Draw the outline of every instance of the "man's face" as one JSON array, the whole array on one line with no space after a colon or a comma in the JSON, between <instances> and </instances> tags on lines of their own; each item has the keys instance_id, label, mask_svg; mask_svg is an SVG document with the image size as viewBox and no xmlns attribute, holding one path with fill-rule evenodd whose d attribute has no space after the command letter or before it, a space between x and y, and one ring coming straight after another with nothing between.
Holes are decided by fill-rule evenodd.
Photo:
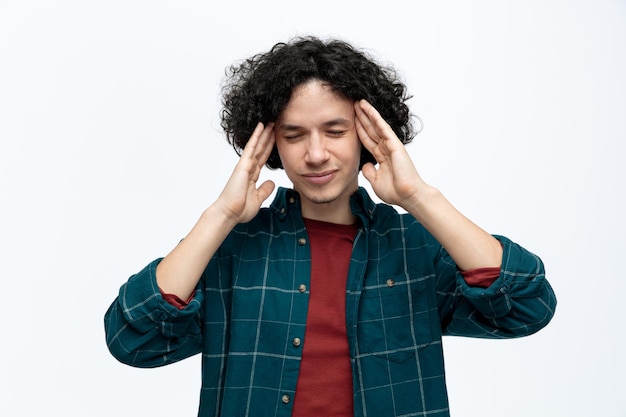
<instances>
[{"instance_id":1,"label":"man's face","mask_svg":"<svg viewBox=\"0 0 626 417\"><path fill-rule=\"evenodd\" d=\"M349 197L358 187L358 176L361 146L355 127L355 111L351 101L338 95L328 86L317 80L312 80L295 89L289 102L275 124L276 144L285 172L293 184L294 189L301 195L303 216L322 220L329 219L326 214L336 212L349 213ZM331 214L330 219L338 220Z\"/></svg>"}]
</instances>

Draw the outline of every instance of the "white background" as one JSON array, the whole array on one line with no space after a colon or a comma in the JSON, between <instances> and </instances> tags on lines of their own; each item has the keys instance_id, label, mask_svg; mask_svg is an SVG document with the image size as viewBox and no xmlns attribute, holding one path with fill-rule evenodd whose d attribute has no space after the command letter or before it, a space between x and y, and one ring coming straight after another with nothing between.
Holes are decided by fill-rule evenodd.
<instances>
[{"instance_id":1,"label":"white background","mask_svg":"<svg viewBox=\"0 0 626 417\"><path fill-rule=\"evenodd\" d=\"M216 197L237 159L219 128L219 86L225 66L297 34L336 35L370 51L385 62L392 62L403 74L412 94L411 109L424 120L425 129L408 148L423 177L441 190L464 213L488 231L506 235L541 256L560 303L551 325L532 337L505 341L445 338L449 391L453 416L626 416L625 269L624 265L626 100L626 2L621 0L557 1L228 1L50 1L0 0L0 320L0 416L194 416L197 410L200 381L199 356L162 369L140 370L117 363L105 348L102 316L123 282L152 259L165 254L185 235L203 209ZM289 185L282 172L268 173L280 185Z\"/></svg>"}]
</instances>

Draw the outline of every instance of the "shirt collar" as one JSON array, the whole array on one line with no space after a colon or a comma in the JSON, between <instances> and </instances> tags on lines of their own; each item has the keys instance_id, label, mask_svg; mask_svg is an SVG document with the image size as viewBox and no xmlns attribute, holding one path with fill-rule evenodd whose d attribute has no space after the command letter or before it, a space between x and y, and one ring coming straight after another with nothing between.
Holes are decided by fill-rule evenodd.
<instances>
[{"instance_id":1,"label":"shirt collar","mask_svg":"<svg viewBox=\"0 0 626 417\"><path fill-rule=\"evenodd\" d=\"M279 187L275 197L270 207L276 214L280 220L284 220L290 211L297 210L298 214L301 214L300 200L300 196L295 190L282 187ZM350 197L350 204L352 213L360 218L364 225L368 226L370 221L373 219L376 209L376 205L367 192L363 187L359 187L357 191Z\"/></svg>"}]
</instances>

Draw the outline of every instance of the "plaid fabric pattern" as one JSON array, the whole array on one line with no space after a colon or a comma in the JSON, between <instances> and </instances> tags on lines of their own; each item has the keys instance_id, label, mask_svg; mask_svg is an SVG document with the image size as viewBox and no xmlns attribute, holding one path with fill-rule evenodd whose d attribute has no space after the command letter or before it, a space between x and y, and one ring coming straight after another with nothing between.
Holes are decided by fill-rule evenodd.
<instances>
[{"instance_id":1,"label":"plaid fabric pattern","mask_svg":"<svg viewBox=\"0 0 626 417\"><path fill-rule=\"evenodd\" d=\"M162 299L154 277L158 258L126 282L104 317L108 348L117 359L132 366L154 367L168 364L202 352L202 383L199 416L290 416L296 389L306 321L310 281L310 257L306 230L300 214L299 196L294 191L280 188L270 207L262 209L253 221L236 226L207 267L197 287L195 297L185 309L179 311ZM502 236L496 236L503 245L504 253L500 277L487 289L469 287L444 249L411 215L397 213L391 206L373 203L363 188L351 198L352 209L362 222L354 243L346 291L346 321L353 375L354 415L359 417L416 416L449 417L442 349L442 335L451 335L490 338L506 338L530 335L546 325L554 314L556 298L544 275L544 268L539 258Z\"/></svg>"}]
</instances>

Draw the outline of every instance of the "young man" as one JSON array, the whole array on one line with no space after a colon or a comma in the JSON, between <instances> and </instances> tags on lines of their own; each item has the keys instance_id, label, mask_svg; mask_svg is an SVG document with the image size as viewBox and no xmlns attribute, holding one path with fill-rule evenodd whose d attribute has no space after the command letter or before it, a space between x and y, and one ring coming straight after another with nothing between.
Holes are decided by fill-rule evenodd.
<instances>
[{"instance_id":1,"label":"young man","mask_svg":"<svg viewBox=\"0 0 626 417\"><path fill-rule=\"evenodd\" d=\"M393 72L344 42L300 37L232 67L224 92L222 123L229 140L241 156L227 184L215 202L203 212L193 229L165 258L154 261L124 284L105 317L108 348L117 359L132 366L153 367L168 364L201 352L203 361L200 416L449 416L441 343L443 334L495 338L528 336L550 322L556 303L539 258L504 237L490 235L459 213L439 191L422 181L404 146L414 136L404 87ZM263 166L284 169L294 188L280 188L270 207L260 208L275 187L271 181L256 184ZM378 197L388 204L375 204L357 182L360 168ZM399 214L390 205L400 206L409 213Z\"/></svg>"}]
</instances>

